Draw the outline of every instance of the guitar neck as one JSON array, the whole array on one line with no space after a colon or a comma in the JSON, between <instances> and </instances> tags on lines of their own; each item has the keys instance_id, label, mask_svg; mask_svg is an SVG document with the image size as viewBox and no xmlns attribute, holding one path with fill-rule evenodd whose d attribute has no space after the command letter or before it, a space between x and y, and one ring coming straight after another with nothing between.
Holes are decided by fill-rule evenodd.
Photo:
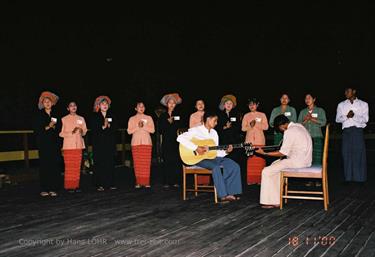
<instances>
[{"instance_id":1,"label":"guitar neck","mask_svg":"<svg viewBox=\"0 0 375 257\"><path fill-rule=\"evenodd\" d=\"M270 145L272 146L268 146L258 147L254 148L255 151L259 149L261 149L265 152L271 152L280 150L281 146L279 145Z\"/></svg>"},{"instance_id":2,"label":"guitar neck","mask_svg":"<svg viewBox=\"0 0 375 257\"><path fill-rule=\"evenodd\" d=\"M213 146L209 147L209 150L225 150L230 146L228 145L221 145L219 146ZM232 144L233 148L242 148L243 146L243 144Z\"/></svg>"}]
</instances>

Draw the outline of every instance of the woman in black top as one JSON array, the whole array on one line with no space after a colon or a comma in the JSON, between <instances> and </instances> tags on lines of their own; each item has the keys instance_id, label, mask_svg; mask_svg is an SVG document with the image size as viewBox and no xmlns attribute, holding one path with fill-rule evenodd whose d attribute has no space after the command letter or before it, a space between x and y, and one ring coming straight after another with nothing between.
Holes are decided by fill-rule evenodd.
<instances>
[{"instance_id":1,"label":"woman in black top","mask_svg":"<svg viewBox=\"0 0 375 257\"><path fill-rule=\"evenodd\" d=\"M227 95L223 97L219 106L220 111L218 115L218 120L217 131L219 135L220 144L232 144L241 143L241 123L239 115L235 108L237 103L236 101L236 97L232 95Z\"/></svg>"},{"instance_id":2,"label":"woman in black top","mask_svg":"<svg viewBox=\"0 0 375 257\"><path fill-rule=\"evenodd\" d=\"M106 96L100 96L95 100L94 109L94 113L91 122L93 155L94 169L94 177L97 191L104 191L106 187L107 189L117 189L114 185L115 162L116 152L116 132L118 123L116 117L114 117L110 109L111 99Z\"/></svg>"},{"instance_id":3,"label":"woman in black top","mask_svg":"<svg viewBox=\"0 0 375 257\"><path fill-rule=\"evenodd\" d=\"M164 168L163 179L164 187L167 188L172 185L175 187L179 187L181 175L181 162L179 154L179 148L177 140L177 131L181 126L181 118L175 110L176 105L181 103L183 101L178 94L174 93L165 95L161 100L161 104L167 107L167 111L161 114L158 120L159 131L162 137L162 155L164 163Z\"/></svg>"},{"instance_id":4,"label":"woman in black top","mask_svg":"<svg viewBox=\"0 0 375 257\"><path fill-rule=\"evenodd\" d=\"M220 111L218 115L218 120L217 131L219 135L219 144L235 144L242 143L244 140L241 129L241 118L239 114L235 108L237 105L236 97L233 95L226 95L222 97L221 102L219 106ZM246 176L246 169L245 163L246 159L243 149L235 149L226 157L230 158L239 164L241 168L241 174L242 182L244 183Z\"/></svg>"},{"instance_id":5,"label":"woman in black top","mask_svg":"<svg viewBox=\"0 0 375 257\"><path fill-rule=\"evenodd\" d=\"M34 131L36 138L38 148L40 165L39 172L41 192L40 196L56 196L61 183L62 162L61 153L61 140L59 136L59 133L61 129L61 120L52 109L52 106L56 104L58 100L58 96L50 92L46 91L40 95L38 105L39 111L36 116L34 122Z\"/></svg>"}]
</instances>

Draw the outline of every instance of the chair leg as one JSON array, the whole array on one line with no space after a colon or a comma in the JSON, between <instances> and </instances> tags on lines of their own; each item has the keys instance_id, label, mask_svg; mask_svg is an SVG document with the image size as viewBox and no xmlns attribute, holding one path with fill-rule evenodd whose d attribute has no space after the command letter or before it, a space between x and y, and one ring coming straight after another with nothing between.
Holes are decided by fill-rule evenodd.
<instances>
[{"instance_id":1,"label":"chair leg","mask_svg":"<svg viewBox=\"0 0 375 257\"><path fill-rule=\"evenodd\" d=\"M284 187L284 179L283 172L281 172L280 177L280 211L283 207L283 194L284 192L283 193L284 189L283 191Z\"/></svg>"},{"instance_id":2,"label":"chair leg","mask_svg":"<svg viewBox=\"0 0 375 257\"><path fill-rule=\"evenodd\" d=\"M186 173L187 172L183 171L183 200L186 200Z\"/></svg>"},{"instance_id":3,"label":"chair leg","mask_svg":"<svg viewBox=\"0 0 375 257\"><path fill-rule=\"evenodd\" d=\"M289 180L288 182L288 177L285 177L284 181L285 180L284 184L285 182L285 196L288 196L288 184ZM286 204L288 200L286 197L285 200L285 204Z\"/></svg>"},{"instance_id":4,"label":"chair leg","mask_svg":"<svg viewBox=\"0 0 375 257\"><path fill-rule=\"evenodd\" d=\"M218 202L217 191L215 185L214 188L214 199L216 205Z\"/></svg>"},{"instance_id":5,"label":"chair leg","mask_svg":"<svg viewBox=\"0 0 375 257\"><path fill-rule=\"evenodd\" d=\"M327 196L327 192L326 179L322 179L322 185L323 193L324 209L326 212L328 209Z\"/></svg>"},{"instance_id":6,"label":"chair leg","mask_svg":"<svg viewBox=\"0 0 375 257\"><path fill-rule=\"evenodd\" d=\"M326 176L325 183L326 189L326 193L327 205L329 205L330 204L329 199L329 190L328 183L328 179Z\"/></svg>"},{"instance_id":7,"label":"chair leg","mask_svg":"<svg viewBox=\"0 0 375 257\"><path fill-rule=\"evenodd\" d=\"M197 174L194 174L194 188L195 192L193 193L195 193L195 197L199 196L198 195L198 189L197 178Z\"/></svg>"}]
</instances>

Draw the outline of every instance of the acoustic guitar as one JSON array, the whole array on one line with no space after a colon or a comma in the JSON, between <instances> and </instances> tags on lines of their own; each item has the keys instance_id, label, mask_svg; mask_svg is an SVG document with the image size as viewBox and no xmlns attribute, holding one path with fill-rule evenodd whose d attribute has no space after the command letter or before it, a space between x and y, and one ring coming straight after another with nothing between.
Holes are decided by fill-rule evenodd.
<instances>
[{"instance_id":1,"label":"acoustic guitar","mask_svg":"<svg viewBox=\"0 0 375 257\"><path fill-rule=\"evenodd\" d=\"M215 159L217 156L217 151L220 150L224 150L228 149L229 145L223 145L217 146L214 141L215 140L210 139L204 140L194 138L190 140L190 141L196 145L204 147L208 146L208 151L206 152L202 155L200 155L194 151L191 150L180 144L179 147L180 156L183 162L188 165L194 165L205 159ZM232 144L233 148L244 148L246 153L248 156L252 154L253 153L255 149L251 143L243 143L239 144Z\"/></svg>"}]
</instances>

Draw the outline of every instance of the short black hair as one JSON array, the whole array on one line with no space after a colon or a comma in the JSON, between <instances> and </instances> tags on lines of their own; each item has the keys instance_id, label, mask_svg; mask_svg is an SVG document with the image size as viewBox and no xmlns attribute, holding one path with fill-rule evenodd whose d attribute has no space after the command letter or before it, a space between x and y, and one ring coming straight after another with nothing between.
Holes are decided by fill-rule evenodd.
<instances>
[{"instance_id":1,"label":"short black hair","mask_svg":"<svg viewBox=\"0 0 375 257\"><path fill-rule=\"evenodd\" d=\"M311 91L310 91L306 93L305 96L309 95L314 99L316 99L317 98L315 93Z\"/></svg>"},{"instance_id":2,"label":"short black hair","mask_svg":"<svg viewBox=\"0 0 375 257\"><path fill-rule=\"evenodd\" d=\"M357 87L354 85L350 85L345 87L345 91L349 89L353 90L354 92L354 90L357 91Z\"/></svg>"},{"instance_id":3,"label":"short black hair","mask_svg":"<svg viewBox=\"0 0 375 257\"><path fill-rule=\"evenodd\" d=\"M71 100L66 102L66 107L70 107L68 106L72 103L76 103L74 104L78 106L77 101L73 100Z\"/></svg>"},{"instance_id":4,"label":"short black hair","mask_svg":"<svg viewBox=\"0 0 375 257\"><path fill-rule=\"evenodd\" d=\"M140 99L137 99L135 102L135 108L139 105L137 104L141 104L145 105L144 101Z\"/></svg>"},{"instance_id":5,"label":"short black hair","mask_svg":"<svg viewBox=\"0 0 375 257\"><path fill-rule=\"evenodd\" d=\"M253 97L254 98L249 98L248 101L248 105L250 105L250 103L254 103L258 105L260 104L260 102L257 98Z\"/></svg>"},{"instance_id":6,"label":"short black hair","mask_svg":"<svg viewBox=\"0 0 375 257\"><path fill-rule=\"evenodd\" d=\"M280 114L282 115L278 115L274 120L274 128L279 131L279 126L284 125L291 122L290 121L284 114Z\"/></svg>"},{"instance_id":7,"label":"short black hair","mask_svg":"<svg viewBox=\"0 0 375 257\"><path fill-rule=\"evenodd\" d=\"M216 111L212 110L205 110L203 117L203 120L204 124L206 122L208 118L217 117L218 117L218 115Z\"/></svg>"}]
</instances>

